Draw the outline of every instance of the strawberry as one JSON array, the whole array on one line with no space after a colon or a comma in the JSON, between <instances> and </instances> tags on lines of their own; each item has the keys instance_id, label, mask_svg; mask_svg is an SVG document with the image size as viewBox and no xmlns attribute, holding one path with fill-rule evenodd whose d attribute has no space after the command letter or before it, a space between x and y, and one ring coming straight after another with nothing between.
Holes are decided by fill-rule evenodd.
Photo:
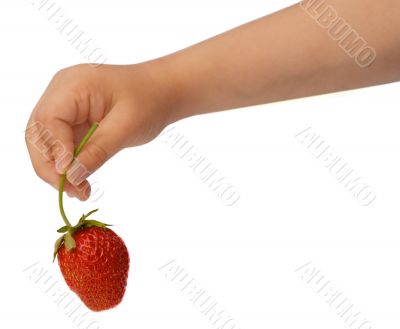
<instances>
[{"instance_id":1,"label":"strawberry","mask_svg":"<svg viewBox=\"0 0 400 329\"><path fill-rule=\"evenodd\" d=\"M124 242L115 232L105 226L109 225L91 220L86 220L86 214L72 230L71 236L74 241L74 246L68 251L69 243L67 243L65 238L69 233L63 236L63 241L57 243L57 255L60 268L66 282L70 289L76 293L87 307L94 311L100 311L109 309L114 307L120 303L124 295L127 283L129 267L129 254ZM67 229L63 227L59 231L63 231Z\"/></svg>"},{"instance_id":2,"label":"strawberry","mask_svg":"<svg viewBox=\"0 0 400 329\"><path fill-rule=\"evenodd\" d=\"M121 302L126 289L129 269L129 254L124 242L118 235L108 228L109 224L105 224L96 220L88 219L97 209L82 216L76 225L72 226L66 216L63 205L63 192L66 179L65 172L61 177L59 187L59 209L65 225L56 231L64 234L56 241L53 258L58 257L58 262L63 276L70 289L75 292L87 307L94 311L103 311L114 307ZM95 122L74 152L74 159L76 158L90 137L99 126Z\"/></svg>"}]
</instances>

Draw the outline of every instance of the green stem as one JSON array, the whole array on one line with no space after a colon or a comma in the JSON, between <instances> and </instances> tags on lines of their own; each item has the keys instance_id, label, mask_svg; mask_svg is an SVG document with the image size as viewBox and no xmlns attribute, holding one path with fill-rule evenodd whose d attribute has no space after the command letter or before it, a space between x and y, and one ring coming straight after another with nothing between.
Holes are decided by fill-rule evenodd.
<instances>
[{"instance_id":1,"label":"green stem","mask_svg":"<svg viewBox=\"0 0 400 329\"><path fill-rule=\"evenodd\" d=\"M60 179L58 193L58 200L60 213L66 226L71 227L73 227L72 226L67 217L64 210L63 203L63 194L66 178L66 171L61 177ZM98 127L98 123L94 123L88 132L82 140L76 149L74 151L73 158L73 162L78 155L79 155L83 148L86 144L97 128Z\"/></svg>"},{"instance_id":2,"label":"green stem","mask_svg":"<svg viewBox=\"0 0 400 329\"><path fill-rule=\"evenodd\" d=\"M63 192L66 178L66 174L62 174L60 179L58 193L58 200L60 213L66 226L71 227L71 225L69 221L66 216L63 205Z\"/></svg>"}]
</instances>

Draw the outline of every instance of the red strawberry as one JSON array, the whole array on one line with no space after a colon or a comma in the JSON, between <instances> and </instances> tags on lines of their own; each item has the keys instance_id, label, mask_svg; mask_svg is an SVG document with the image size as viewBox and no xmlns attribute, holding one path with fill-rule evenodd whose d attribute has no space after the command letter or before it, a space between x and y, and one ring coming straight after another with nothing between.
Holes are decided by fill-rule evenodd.
<instances>
[{"instance_id":1,"label":"red strawberry","mask_svg":"<svg viewBox=\"0 0 400 329\"><path fill-rule=\"evenodd\" d=\"M110 225L86 218L98 210L96 209L81 217L77 225L72 226L65 214L63 203L63 192L66 179L66 172L60 177L59 190L59 209L65 225L57 231L64 234L56 242L55 246L54 257L58 256L59 266L67 284L92 311L100 311L112 308L121 302L126 289L129 267L129 256L128 251L122 239L106 226ZM94 123L74 152L74 160L78 155L98 126L98 123Z\"/></svg>"},{"instance_id":2,"label":"red strawberry","mask_svg":"<svg viewBox=\"0 0 400 329\"><path fill-rule=\"evenodd\" d=\"M56 247L59 265L65 280L70 289L76 293L88 308L94 311L100 311L112 308L119 304L122 299L126 288L129 268L129 256L128 251L122 239L104 224L93 220L85 220L90 213L82 217L78 224L74 227L69 229L65 226L58 231L61 232L68 230ZM71 241L71 236L73 242L71 247L70 245Z\"/></svg>"}]
</instances>

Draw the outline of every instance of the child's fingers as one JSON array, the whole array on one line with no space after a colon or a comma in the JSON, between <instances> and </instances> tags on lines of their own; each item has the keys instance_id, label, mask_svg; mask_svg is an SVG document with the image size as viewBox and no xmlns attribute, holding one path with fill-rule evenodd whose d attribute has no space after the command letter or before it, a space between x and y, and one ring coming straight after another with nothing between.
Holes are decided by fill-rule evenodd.
<instances>
[{"instance_id":1,"label":"child's fingers","mask_svg":"<svg viewBox=\"0 0 400 329\"><path fill-rule=\"evenodd\" d=\"M56 189L58 188L60 177L55 168L55 164L53 160L48 160L34 145L27 143L30 156L33 167L38 176ZM90 195L91 190L89 182L86 180L77 186L75 186L66 181L64 189L69 195L71 195L83 201L88 199Z\"/></svg>"},{"instance_id":2,"label":"child's fingers","mask_svg":"<svg viewBox=\"0 0 400 329\"><path fill-rule=\"evenodd\" d=\"M36 119L35 115L33 115L28 124L25 135L26 135L26 143L33 167L38 176L56 189L58 189L60 174L56 169L58 166L55 159L59 156L64 163L70 163L66 160L69 157L68 152L73 148L72 144L68 147L69 139L69 131L61 124L56 121L48 127L43 124ZM71 195L76 197L83 201L87 199L90 195L90 186L89 182L85 180L76 186L66 182L65 187L65 191ZM56 130L56 134L51 133Z\"/></svg>"},{"instance_id":3,"label":"child's fingers","mask_svg":"<svg viewBox=\"0 0 400 329\"><path fill-rule=\"evenodd\" d=\"M68 170L67 173L67 178L72 184L76 186L80 184L85 180L95 171L100 167L110 158L123 148L129 131L132 130L132 126L129 124L128 119L120 115L114 108L99 124L99 126L80 154Z\"/></svg>"},{"instance_id":4,"label":"child's fingers","mask_svg":"<svg viewBox=\"0 0 400 329\"><path fill-rule=\"evenodd\" d=\"M76 186L73 185L67 181L66 182L64 188L65 192L67 192L68 196L73 197L75 197L82 201L83 201L87 200L90 196L91 192L91 188L90 183L86 180L84 180L80 185Z\"/></svg>"},{"instance_id":5,"label":"child's fingers","mask_svg":"<svg viewBox=\"0 0 400 329\"><path fill-rule=\"evenodd\" d=\"M59 174L63 174L71 163L73 159L74 144L73 141L73 132L71 126L66 122L57 118L53 118L47 123L47 128L52 135L53 139L51 147L54 158L55 169Z\"/></svg>"},{"instance_id":6,"label":"child's fingers","mask_svg":"<svg viewBox=\"0 0 400 329\"><path fill-rule=\"evenodd\" d=\"M32 164L36 174L40 177L45 181L54 187L57 179L57 174L54 167L53 155L51 151L51 146L49 138L47 133L43 124L36 120L35 116L32 116L28 124L27 128L25 132L26 143Z\"/></svg>"},{"instance_id":7,"label":"child's fingers","mask_svg":"<svg viewBox=\"0 0 400 329\"><path fill-rule=\"evenodd\" d=\"M68 97L56 93L45 96L42 100L36 107L34 111L34 118L43 125L42 129L42 133L45 137L51 149L54 159L56 171L60 174L64 173L71 162L73 158L74 142L73 126L75 122L77 109L76 108L76 104Z\"/></svg>"}]
</instances>

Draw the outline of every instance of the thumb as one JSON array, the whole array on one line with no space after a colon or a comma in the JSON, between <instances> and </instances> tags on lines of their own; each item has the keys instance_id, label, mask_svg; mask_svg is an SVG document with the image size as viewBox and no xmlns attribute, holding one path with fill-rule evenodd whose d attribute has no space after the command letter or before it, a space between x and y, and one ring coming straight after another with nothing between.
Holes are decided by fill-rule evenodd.
<instances>
[{"instance_id":1,"label":"thumb","mask_svg":"<svg viewBox=\"0 0 400 329\"><path fill-rule=\"evenodd\" d=\"M67 171L67 180L73 185L78 186L84 181L95 171L99 168L109 159L117 153L124 147L127 130L122 123L120 118L114 112L110 112L99 124L99 126L96 131Z\"/></svg>"}]
</instances>

